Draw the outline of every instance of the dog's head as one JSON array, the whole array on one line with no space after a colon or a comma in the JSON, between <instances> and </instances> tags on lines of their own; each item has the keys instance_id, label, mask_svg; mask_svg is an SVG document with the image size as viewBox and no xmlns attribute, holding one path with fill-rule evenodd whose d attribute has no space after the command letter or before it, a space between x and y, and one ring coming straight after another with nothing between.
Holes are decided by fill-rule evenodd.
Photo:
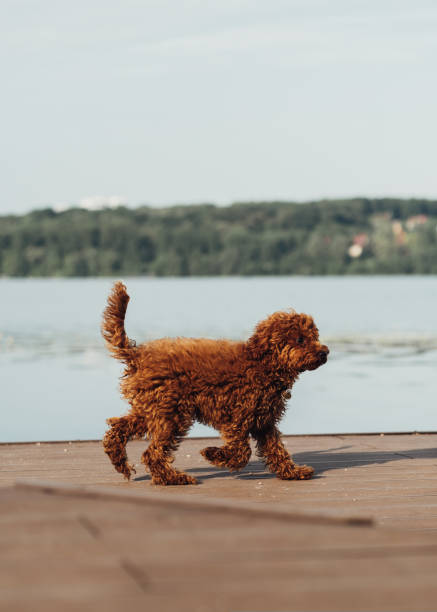
<instances>
[{"instance_id":1,"label":"dog's head","mask_svg":"<svg viewBox=\"0 0 437 612\"><path fill-rule=\"evenodd\" d=\"M313 370L326 363L329 352L328 346L320 344L318 330L313 320L309 315L295 313L294 311L286 312L281 311L273 314L258 324L254 333L248 341L247 345L252 355L257 359L267 359L271 361L273 366L282 371L288 372L292 375L307 370Z\"/></svg>"}]
</instances>

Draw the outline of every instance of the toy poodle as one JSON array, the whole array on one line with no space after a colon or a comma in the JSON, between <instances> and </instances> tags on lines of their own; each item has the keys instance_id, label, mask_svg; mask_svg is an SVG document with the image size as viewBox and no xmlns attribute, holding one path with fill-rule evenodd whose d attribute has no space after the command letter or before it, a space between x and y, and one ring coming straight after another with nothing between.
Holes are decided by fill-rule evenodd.
<instances>
[{"instance_id":1,"label":"toy poodle","mask_svg":"<svg viewBox=\"0 0 437 612\"><path fill-rule=\"evenodd\" d=\"M276 312L258 324L253 334L246 342L197 338L165 338L138 345L126 336L124 321L129 297L123 284L116 282L110 295L103 317L102 332L110 352L126 365L121 384L121 393L131 406L127 415L108 419L109 429L103 438L103 446L116 470L129 479L134 470L127 460L126 445L129 440L146 437L151 440L141 459L150 472L153 484L164 485L196 484L196 478L173 468L173 454L195 420L219 431L224 443L222 447L208 446L200 452L212 464L234 471L245 467L251 455L250 436L255 440L258 456L263 458L270 471L282 479L310 479L314 468L296 465L282 443L277 425L285 411L286 401L291 395L289 391L301 372L316 369L327 361L329 348L319 342L318 329L309 315L292 312Z\"/></svg>"}]
</instances>

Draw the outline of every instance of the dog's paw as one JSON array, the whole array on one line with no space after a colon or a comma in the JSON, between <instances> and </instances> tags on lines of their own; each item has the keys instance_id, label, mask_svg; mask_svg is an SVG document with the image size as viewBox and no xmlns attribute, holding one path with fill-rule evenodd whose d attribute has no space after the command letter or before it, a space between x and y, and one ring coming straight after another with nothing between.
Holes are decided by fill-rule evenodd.
<instances>
[{"instance_id":1,"label":"dog's paw","mask_svg":"<svg viewBox=\"0 0 437 612\"><path fill-rule=\"evenodd\" d=\"M200 451L201 455L208 461L214 465L224 467L227 465L226 458L221 448L217 447L206 447Z\"/></svg>"},{"instance_id":2,"label":"dog's paw","mask_svg":"<svg viewBox=\"0 0 437 612\"><path fill-rule=\"evenodd\" d=\"M136 474L136 470L132 464L126 462L118 467L116 467L117 471L121 472L126 479L130 481L132 474Z\"/></svg>"},{"instance_id":3,"label":"dog's paw","mask_svg":"<svg viewBox=\"0 0 437 612\"><path fill-rule=\"evenodd\" d=\"M190 475L183 473L178 473L175 484L180 485L193 485L197 484L197 482L196 478Z\"/></svg>"},{"instance_id":4,"label":"dog's paw","mask_svg":"<svg viewBox=\"0 0 437 612\"><path fill-rule=\"evenodd\" d=\"M232 471L238 471L247 465L250 455L245 452L241 454L236 453L232 454L227 454L222 448L216 447L208 447L200 451L204 458L216 466L226 468Z\"/></svg>"},{"instance_id":5,"label":"dog's paw","mask_svg":"<svg viewBox=\"0 0 437 612\"><path fill-rule=\"evenodd\" d=\"M152 480L153 484L158 485L168 486L175 485L193 485L197 484L196 478L187 474L181 472L177 472L170 475L152 475Z\"/></svg>"},{"instance_id":6,"label":"dog's paw","mask_svg":"<svg viewBox=\"0 0 437 612\"><path fill-rule=\"evenodd\" d=\"M314 472L314 467L304 465L300 466L296 465L289 465L283 469L278 472L278 477L285 480L298 480L309 479L313 476Z\"/></svg>"}]
</instances>

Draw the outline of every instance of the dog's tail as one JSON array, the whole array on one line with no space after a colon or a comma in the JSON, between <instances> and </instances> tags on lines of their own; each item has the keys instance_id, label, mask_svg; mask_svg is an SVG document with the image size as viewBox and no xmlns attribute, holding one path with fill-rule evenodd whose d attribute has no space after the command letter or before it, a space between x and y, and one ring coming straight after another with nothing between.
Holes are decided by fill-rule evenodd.
<instances>
[{"instance_id":1,"label":"dog's tail","mask_svg":"<svg viewBox=\"0 0 437 612\"><path fill-rule=\"evenodd\" d=\"M125 362L130 362L134 358L136 351L136 345L135 341L129 340L124 327L124 322L127 306L130 299L126 291L126 287L122 282L118 281L114 285L111 293L108 298L108 304L103 313L102 334L109 350L115 358L119 359Z\"/></svg>"}]
</instances>

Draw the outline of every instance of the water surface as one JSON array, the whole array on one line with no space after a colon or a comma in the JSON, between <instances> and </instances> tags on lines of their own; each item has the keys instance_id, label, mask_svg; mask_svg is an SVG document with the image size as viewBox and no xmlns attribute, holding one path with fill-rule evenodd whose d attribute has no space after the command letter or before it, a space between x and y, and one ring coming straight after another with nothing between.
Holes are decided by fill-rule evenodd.
<instances>
[{"instance_id":1,"label":"water surface","mask_svg":"<svg viewBox=\"0 0 437 612\"><path fill-rule=\"evenodd\" d=\"M276 310L290 308L313 315L320 330L321 338L330 345L331 353L328 363L316 371L303 374L293 389L293 396L281 425L283 433L323 433L437 430L437 277L393 277L283 277L158 279L130 278L126 282L131 297L126 322L127 334L139 342L164 336L189 336L247 338L258 321ZM122 365L108 356L99 332L101 316L112 279L0 279L0 395L2 418L0 441L15 441L99 438L104 433L106 417L122 414L127 406L118 394L118 379ZM214 430L195 424L190 435L215 435Z\"/></svg>"}]
</instances>

